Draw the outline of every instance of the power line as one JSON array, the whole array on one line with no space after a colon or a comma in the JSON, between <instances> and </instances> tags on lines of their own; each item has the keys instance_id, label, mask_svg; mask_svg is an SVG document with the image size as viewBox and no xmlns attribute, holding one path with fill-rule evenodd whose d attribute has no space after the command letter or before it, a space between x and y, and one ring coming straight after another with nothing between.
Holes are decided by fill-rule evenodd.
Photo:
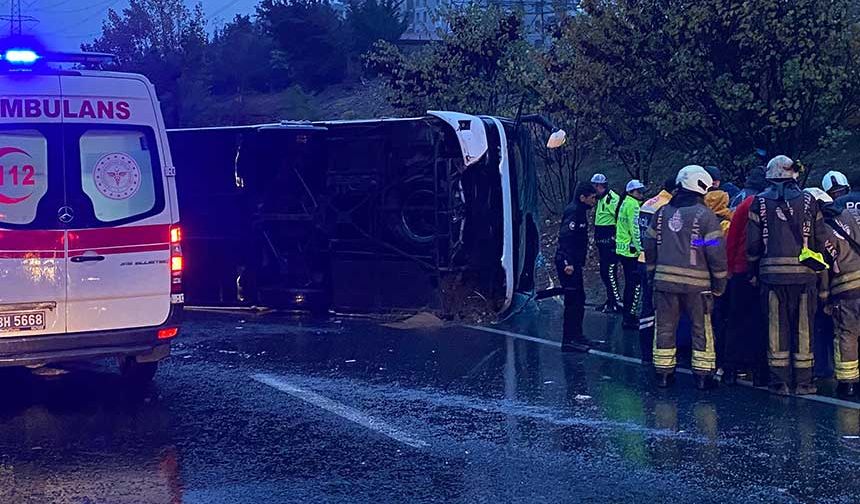
<instances>
[{"instance_id":1,"label":"power line","mask_svg":"<svg viewBox=\"0 0 860 504\"><path fill-rule=\"evenodd\" d=\"M232 0L223 6L212 13L208 16L207 17L208 20L213 20L216 16L225 11L229 8L237 4L240 0Z\"/></svg>"},{"instance_id":2,"label":"power line","mask_svg":"<svg viewBox=\"0 0 860 504\"><path fill-rule=\"evenodd\" d=\"M10 5L10 14L7 16L0 16L0 21L8 21L9 23L10 36L22 35L23 31L23 27L25 23L29 26L36 24L38 24L39 20L32 16L22 14L21 0L11 0Z\"/></svg>"}]
</instances>

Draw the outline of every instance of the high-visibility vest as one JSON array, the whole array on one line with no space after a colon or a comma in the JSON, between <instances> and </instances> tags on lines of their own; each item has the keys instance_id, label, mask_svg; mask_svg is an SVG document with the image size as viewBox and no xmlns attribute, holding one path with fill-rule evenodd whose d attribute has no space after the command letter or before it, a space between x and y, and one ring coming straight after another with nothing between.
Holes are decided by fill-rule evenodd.
<instances>
[{"instance_id":1,"label":"high-visibility vest","mask_svg":"<svg viewBox=\"0 0 860 504\"><path fill-rule=\"evenodd\" d=\"M620 196L610 189L605 195L598 200L595 213L595 226L615 226L616 222L616 214L618 206L620 202Z\"/></svg>"}]
</instances>

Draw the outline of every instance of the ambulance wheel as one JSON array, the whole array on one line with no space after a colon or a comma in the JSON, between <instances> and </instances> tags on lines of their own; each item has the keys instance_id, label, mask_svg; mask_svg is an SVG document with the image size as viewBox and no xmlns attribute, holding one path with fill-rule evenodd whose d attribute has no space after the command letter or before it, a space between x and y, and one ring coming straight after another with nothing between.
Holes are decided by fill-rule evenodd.
<instances>
[{"instance_id":1,"label":"ambulance wheel","mask_svg":"<svg viewBox=\"0 0 860 504\"><path fill-rule=\"evenodd\" d=\"M120 360L120 370L122 378L126 386L133 389L144 389L151 383L156 373L158 366L158 362L147 362L143 363L139 362L133 357L127 357Z\"/></svg>"}]
</instances>

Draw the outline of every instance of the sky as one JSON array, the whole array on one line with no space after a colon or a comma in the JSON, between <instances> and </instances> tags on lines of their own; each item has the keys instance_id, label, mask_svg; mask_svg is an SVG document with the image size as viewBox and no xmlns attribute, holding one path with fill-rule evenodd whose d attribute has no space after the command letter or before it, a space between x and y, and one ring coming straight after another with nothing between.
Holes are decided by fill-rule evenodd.
<instances>
[{"instance_id":1,"label":"sky","mask_svg":"<svg viewBox=\"0 0 860 504\"><path fill-rule=\"evenodd\" d=\"M23 29L25 33L37 35L47 47L56 50L72 51L79 50L81 42L88 42L100 34L102 22L110 8L120 12L128 4L128 0L20 0L23 15L37 18L39 23L24 23ZM208 19L208 25L210 30L233 18L236 13L253 14L255 7L259 0L200 0ZM9 16L12 0L0 0L0 15ZM9 27L8 21L0 21L0 34L8 33ZM190 7L197 1L186 0Z\"/></svg>"}]
</instances>

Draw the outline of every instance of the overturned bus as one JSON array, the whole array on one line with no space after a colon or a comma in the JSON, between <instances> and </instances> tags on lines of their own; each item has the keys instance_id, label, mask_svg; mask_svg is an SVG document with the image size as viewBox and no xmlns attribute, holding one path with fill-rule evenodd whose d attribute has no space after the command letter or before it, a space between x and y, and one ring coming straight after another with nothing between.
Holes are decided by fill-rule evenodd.
<instances>
[{"instance_id":1,"label":"overturned bus","mask_svg":"<svg viewBox=\"0 0 860 504\"><path fill-rule=\"evenodd\" d=\"M522 124L535 118L514 120L432 111L426 117L354 121L288 122L242 127L183 129L168 131L181 195L186 265L186 303L193 305L249 305L340 312L379 312L427 310L454 317L469 308L501 313L510 307L516 295L534 293L535 265L539 249L537 184L530 130Z\"/></svg>"}]
</instances>

